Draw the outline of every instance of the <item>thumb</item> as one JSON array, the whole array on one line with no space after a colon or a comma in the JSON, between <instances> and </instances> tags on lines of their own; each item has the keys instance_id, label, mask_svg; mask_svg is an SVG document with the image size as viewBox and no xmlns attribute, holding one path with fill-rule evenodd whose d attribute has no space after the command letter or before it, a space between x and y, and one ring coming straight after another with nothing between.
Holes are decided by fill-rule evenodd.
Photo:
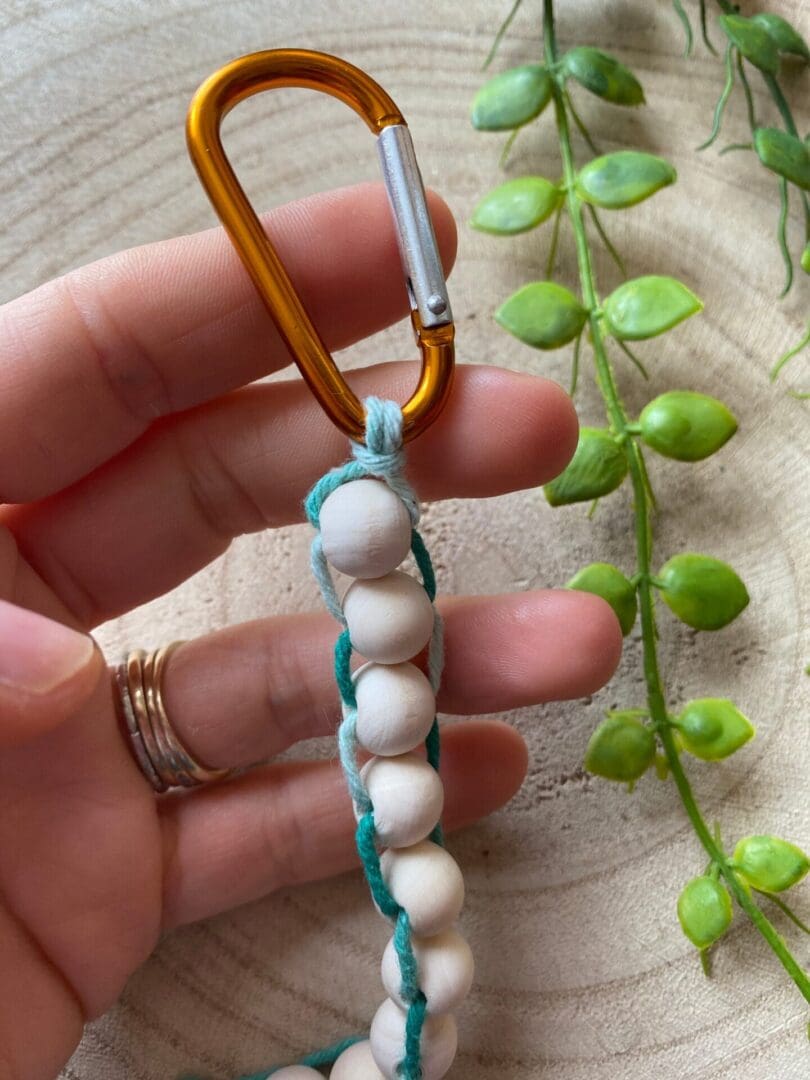
<instances>
[{"instance_id":1,"label":"thumb","mask_svg":"<svg viewBox=\"0 0 810 1080\"><path fill-rule=\"evenodd\" d=\"M75 712L94 690L104 665L102 656L91 637L34 612L0 599L0 747L11 746L31 739L55 727Z\"/></svg>"}]
</instances>

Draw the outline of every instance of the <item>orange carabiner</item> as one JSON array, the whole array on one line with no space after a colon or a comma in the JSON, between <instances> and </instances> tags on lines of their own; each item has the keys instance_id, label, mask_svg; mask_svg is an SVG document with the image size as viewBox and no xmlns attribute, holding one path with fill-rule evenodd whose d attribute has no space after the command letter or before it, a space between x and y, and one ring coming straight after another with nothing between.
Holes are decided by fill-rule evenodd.
<instances>
[{"instance_id":1,"label":"orange carabiner","mask_svg":"<svg viewBox=\"0 0 810 1080\"><path fill-rule=\"evenodd\" d=\"M258 52L236 59L208 78L194 95L187 118L187 139L190 155L204 187L282 337L317 400L334 423L356 442L364 439L365 417L363 405L347 384L303 306L278 255L268 239L225 154L220 137L221 122L234 105L260 91L286 86L306 87L328 93L354 108L377 137L383 175L395 221L411 308L411 319L423 360L418 386L403 408L403 439L410 439L425 429L438 415L448 396L454 367L454 327L443 272L407 125L393 101L365 72L336 57L308 50L281 49Z\"/></svg>"}]
</instances>

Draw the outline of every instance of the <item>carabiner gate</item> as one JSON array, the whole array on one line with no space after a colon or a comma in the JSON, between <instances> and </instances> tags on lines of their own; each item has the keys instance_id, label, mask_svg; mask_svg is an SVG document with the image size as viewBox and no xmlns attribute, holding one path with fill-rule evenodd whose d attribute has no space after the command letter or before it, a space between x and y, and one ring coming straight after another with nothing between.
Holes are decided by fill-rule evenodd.
<instances>
[{"instance_id":1,"label":"carabiner gate","mask_svg":"<svg viewBox=\"0 0 810 1080\"><path fill-rule=\"evenodd\" d=\"M454 328L448 294L421 179L408 127L393 101L365 72L334 56L306 50L279 49L255 53L234 60L205 81L192 100L187 119L187 146L201 181L294 360L328 417L352 439L363 442L365 423L364 406L348 386L304 308L276 252L265 233L224 152L220 134L222 120L237 103L260 91L286 86L306 87L328 93L353 107L376 136L383 177L395 221L416 339L423 359L418 386L403 408L403 439L411 439L425 429L440 413L450 389L454 364Z\"/></svg>"}]
</instances>

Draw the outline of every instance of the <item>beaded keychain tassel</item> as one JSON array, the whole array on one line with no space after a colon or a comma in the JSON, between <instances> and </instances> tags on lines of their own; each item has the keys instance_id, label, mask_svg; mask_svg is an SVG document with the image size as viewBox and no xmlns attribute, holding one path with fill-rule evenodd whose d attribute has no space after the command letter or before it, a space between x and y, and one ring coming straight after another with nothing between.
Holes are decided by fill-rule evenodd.
<instances>
[{"instance_id":1,"label":"beaded keychain tassel","mask_svg":"<svg viewBox=\"0 0 810 1080\"><path fill-rule=\"evenodd\" d=\"M378 1009L371 1026L370 1041L347 1050L337 1061L331 1076L336 1080L384 1077L435 1080L445 1075L455 1057L457 1034L452 1012L469 992L473 972L472 955L466 941L452 928L463 904L464 888L460 868L443 847L440 821L444 791L438 775L440 739L434 702L442 671L442 622L434 607L436 588L431 560L418 529L419 505L403 474L402 411L395 403L368 398L365 446L353 443L353 460L320 479L306 500L307 517L318 531L312 543L312 566L327 607L344 627L335 646L335 673L345 713L338 737L341 761L358 818L356 844L375 905L395 926L383 958L382 980L389 997ZM354 577L341 606L328 566ZM410 550L423 583L397 569ZM427 678L409 661L428 645ZM368 661L353 677L349 666L353 649ZM360 770L357 763L358 745L375 755ZM412 752L424 741L427 761Z\"/></svg>"},{"instance_id":2,"label":"beaded keychain tassel","mask_svg":"<svg viewBox=\"0 0 810 1080\"><path fill-rule=\"evenodd\" d=\"M306 515L316 530L310 560L326 606L343 628L335 645L334 667L344 715L338 734L339 754L357 819L356 844L375 906L394 926L380 969L387 997L372 1019L369 1038L353 1037L291 1065L263 1071L241 1080L305 1080L331 1064L330 1080L441 1080L451 1067L458 1046L454 1011L469 992L474 969L470 948L454 927L465 897L460 868L444 848L440 821L445 794L438 773L440 745L436 703L443 658L442 622L435 608L436 583L430 557L418 530L419 504L404 475L404 443L432 424L447 401L454 363L454 327L442 269L408 128L394 102L367 74L334 56L302 50L284 49L255 53L235 60L207 79L193 99L187 121L187 142L197 172L290 352L320 404L351 441L353 459L319 479L305 501ZM220 125L228 110L248 96L277 86L304 86L331 94L354 108L375 134L407 283L413 326L422 357L422 371L415 391L404 406L372 397L361 403L343 378L312 323L221 147ZM354 579L340 601L332 576L332 568ZM422 582L398 567L411 554ZM427 648L427 676L412 661ZM352 657L355 652L367 662L353 673ZM373 755L361 768L360 751ZM415 751L424 743L426 759Z\"/></svg>"},{"instance_id":3,"label":"beaded keychain tassel","mask_svg":"<svg viewBox=\"0 0 810 1080\"><path fill-rule=\"evenodd\" d=\"M420 506L405 477L401 409L395 402L366 398L366 444L352 443L353 459L323 475L305 499L306 515L316 531L311 547L311 565L326 606L343 628L335 643L334 667L344 715L338 731L339 755L357 816L356 844L375 906L395 927L382 959L382 984L388 995L372 1019L369 1038L354 1037L306 1057L298 1064L262 1071L239 1080L315 1080L318 1067L332 1065L330 1080L440 1080L450 1068L458 1048L454 1011L468 995L473 976L473 956L467 942L453 927L463 905L464 887L460 868L444 848L440 822L444 791L438 773L441 740L435 706L443 662L442 621L435 608L436 584L430 556L418 529ZM340 602L330 567L354 579ZM421 582L398 568L410 552L420 574ZM410 661L427 647L427 676ZM368 661L352 675L351 658L355 650ZM360 748L374 755L361 769L357 763ZM423 743L427 760L414 752Z\"/></svg>"}]
</instances>

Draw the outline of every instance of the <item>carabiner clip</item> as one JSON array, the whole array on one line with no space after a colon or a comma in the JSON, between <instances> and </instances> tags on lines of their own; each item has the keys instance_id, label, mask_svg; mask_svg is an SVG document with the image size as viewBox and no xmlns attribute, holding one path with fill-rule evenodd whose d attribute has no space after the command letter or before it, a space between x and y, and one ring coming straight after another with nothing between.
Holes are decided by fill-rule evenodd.
<instances>
[{"instance_id":1,"label":"carabiner clip","mask_svg":"<svg viewBox=\"0 0 810 1080\"><path fill-rule=\"evenodd\" d=\"M311 390L331 420L354 441L364 440L365 416L363 405L347 384L305 310L274 247L270 243L225 154L219 132L224 116L240 101L264 90L287 86L312 88L338 98L357 112L376 136L384 180L394 218L411 308L411 320L423 360L418 386L403 408L403 439L412 439L436 419L448 396L454 367L454 328L448 295L420 175L407 125L393 101L367 74L343 60L327 54L305 50L283 49L258 52L236 59L208 78L194 95L187 118L187 139L190 155L204 187L282 337Z\"/></svg>"}]
</instances>

